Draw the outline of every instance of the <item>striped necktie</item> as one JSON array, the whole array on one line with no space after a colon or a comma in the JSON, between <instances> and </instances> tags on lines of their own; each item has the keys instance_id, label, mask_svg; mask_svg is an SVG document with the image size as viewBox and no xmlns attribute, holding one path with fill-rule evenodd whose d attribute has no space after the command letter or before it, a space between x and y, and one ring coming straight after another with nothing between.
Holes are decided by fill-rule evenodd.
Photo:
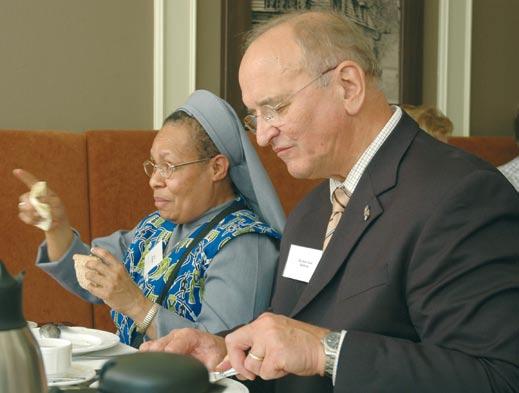
<instances>
[{"instance_id":1,"label":"striped necktie","mask_svg":"<svg viewBox=\"0 0 519 393\"><path fill-rule=\"evenodd\" d=\"M347 204L348 204L350 197L347 191L342 187L338 187L334 192L332 198L332 211L327 228L324 241L323 247L323 251L325 250L340 220Z\"/></svg>"}]
</instances>

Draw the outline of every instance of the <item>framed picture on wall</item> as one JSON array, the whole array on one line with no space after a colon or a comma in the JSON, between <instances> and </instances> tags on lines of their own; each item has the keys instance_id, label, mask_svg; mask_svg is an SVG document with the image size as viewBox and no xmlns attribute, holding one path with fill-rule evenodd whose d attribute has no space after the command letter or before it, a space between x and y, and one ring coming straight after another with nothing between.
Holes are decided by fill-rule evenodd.
<instances>
[{"instance_id":1,"label":"framed picture on wall","mask_svg":"<svg viewBox=\"0 0 519 393\"><path fill-rule=\"evenodd\" d=\"M372 41L374 49L383 70L382 87L390 103L422 104L422 51L423 29L423 0L246 0L242 1L222 0L222 8L222 93L223 97L229 101L237 111L243 112L243 108L238 80L239 62L241 58L244 34L255 24L286 12L303 9L333 9L344 14L361 28Z\"/></svg>"}]
</instances>

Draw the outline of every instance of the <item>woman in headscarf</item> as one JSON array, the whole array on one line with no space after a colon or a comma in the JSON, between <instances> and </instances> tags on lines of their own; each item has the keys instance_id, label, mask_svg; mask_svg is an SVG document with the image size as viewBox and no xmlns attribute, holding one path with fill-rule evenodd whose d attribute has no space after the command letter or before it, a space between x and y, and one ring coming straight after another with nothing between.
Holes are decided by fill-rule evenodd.
<instances>
[{"instance_id":1,"label":"woman in headscarf","mask_svg":"<svg viewBox=\"0 0 519 393\"><path fill-rule=\"evenodd\" d=\"M284 215L276 193L235 112L225 101L206 91L195 91L185 103L169 116L156 136L144 168L149 178L157 210L146 217L131 231L119 231L107 237L95 239L90 247L81 241L78 233L70 227L62 203L50 189L40 201L48 205L53 220L37 256L37 265L55 278L66 288L91 302L104 302L112 308L111 314L122 342L138 347L143 335L153 338L159 337L176 328L193 327L211 332L225 330L253 319L266 309L269 303L277 259L280 234L284 225ZM26 223L36 225L42 220L26 194L20 197L20 218ZM86 263L86 290L79 287L73 261L74 254L91 254ZM20 169L13 173L27 184L34 184L37 180L30 174Z\"/></svg>"}]
</instances>

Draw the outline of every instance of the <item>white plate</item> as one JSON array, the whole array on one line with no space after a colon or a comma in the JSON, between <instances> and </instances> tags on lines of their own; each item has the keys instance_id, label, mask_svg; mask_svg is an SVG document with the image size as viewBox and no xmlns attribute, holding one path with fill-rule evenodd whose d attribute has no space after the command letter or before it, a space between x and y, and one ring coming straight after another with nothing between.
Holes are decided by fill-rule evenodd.
<instances>
[{"instance_id":1,"label":"white plate","mask_svg":"<svg viewBox=\"0 0 519 393\"><path fill-rule=\"evenodd\" d=\"M68 327L60 326L61 332L61 338L71 341L72 345L72 354L77 355L110 348L118 344L120 341L118 336L112 333L100 330L81 327ZM39 328L31 329L36 337L39 337Z\"/></svg>"},{"instance_id":2,"label":"white plate","mask_svg":"<svg viewBox=\"0 0 519 393\"><path fill-rule=\"evenodd\" d=\"M249 393L249 391L247 387L241 383L235 380L227 378L225 378L217 382L218 385L221 385L226 387L224 391L221 393Z\"/></svg>"},{"instance_id":3,"label":"white plate","mask_svg":"<svg viewBox=\"0 0 519 393\"><path fill-rule=\"evenodd\" d=\"M47 376L48 386L66 386L78 384L86 382L94 378L96 373L94 369L90 367L73 363L70 367L65 374L59 377L51 377Z\"/></svg>"}]
</instances>

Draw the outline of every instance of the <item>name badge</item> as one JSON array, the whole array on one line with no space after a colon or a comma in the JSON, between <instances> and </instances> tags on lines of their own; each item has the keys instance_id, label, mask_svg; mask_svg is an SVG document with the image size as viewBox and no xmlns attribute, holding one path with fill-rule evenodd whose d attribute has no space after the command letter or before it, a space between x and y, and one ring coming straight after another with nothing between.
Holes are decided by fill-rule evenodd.
<instances>
[{"instance_id":1,"label":"name badge","mask_svg":"<svg viewBox=\"0 0 519 393\"><path fill-rule=\"evenodd\" d=\"M321 258L323 252L322 250L299 246L295 245L291 245L285 267L283 273L283 277L284 277L308 283L310 280Z\"/></svg>"},{"instance_id":2,"label":"name badge","mask_svg":"<svg viewBox=\"0 0 519 393\"><path fill-rule=\"evenodd\" d=\"M162 243L160 240L150 251L145 257L144 266L144 276L146 280L148 277L148 273L156 266L161 262L163 258L162 249Z\"/></svg>"}]
</instances>

